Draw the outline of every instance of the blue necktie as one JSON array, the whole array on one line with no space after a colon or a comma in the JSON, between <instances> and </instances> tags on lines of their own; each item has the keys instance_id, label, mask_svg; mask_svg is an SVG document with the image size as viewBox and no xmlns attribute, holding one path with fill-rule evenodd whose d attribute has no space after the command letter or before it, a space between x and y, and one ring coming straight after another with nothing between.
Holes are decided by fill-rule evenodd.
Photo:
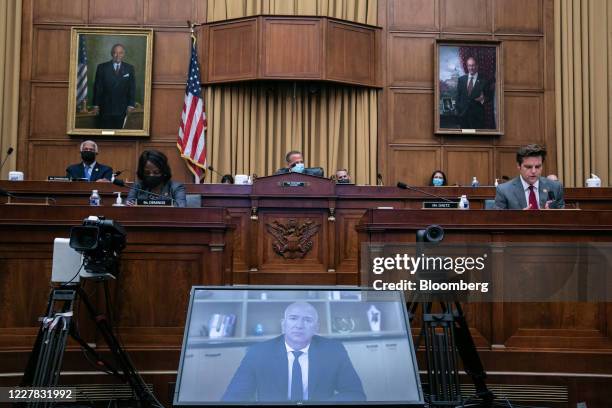
<instances>
[{"instance_id":1,"label":"blue necktie","mask_svg":"<svg viewBox=\"0 0 612 408\"><path fill-rule=\"evenodd\" d=\"M302 373L301 366L299 362L299 357L304 353L301 351L292 351L294 358L292 369L291 394L291 401L303 401L303 390Z\"/></svg>"},{"instance_id":2,"label":"blue necktie","mask_svg":"<svg viewBox=\"0 0 612 408\"><path fill-rule=\"evenodd\" d=\"M90 166L86 166L85 169L85 178L88 180L92 179L91 178L91 170L92 170Z\"/></svg>"}]
</instances>

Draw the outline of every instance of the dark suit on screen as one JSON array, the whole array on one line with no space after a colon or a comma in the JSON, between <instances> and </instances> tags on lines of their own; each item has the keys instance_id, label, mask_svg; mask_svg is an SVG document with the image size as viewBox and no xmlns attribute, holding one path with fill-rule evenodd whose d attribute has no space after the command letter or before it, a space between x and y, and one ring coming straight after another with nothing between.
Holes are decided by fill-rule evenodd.
<instances>
[{"instance_id":1,"label":"dark suit on screen","mask_svg":"<svg viewBox=\"0 0 612 408\"><path fill-rule=\"evenodd\" d=\"M223 397L223 401L251 401L276 402L288 400L288 360L284 337L281 335L273 339L256 344L250 347L227 388ZM314 335L312 339L308 353L308 401L367 401L361 381L354 368L344 347L340 342Z\"/></svg>"},{"instance_id":2,"label":"dark suit on screen","mask_svg":"<svg viewBox=\"0 0 612 408\"><path fill-rule=\"evenodd\" d=\"M528 205L526 200L525 191L519 175L517 177L505 183L499 185L496 190L495 205L495 209L525 209ZM544 177L539 177L538 200L539 208L544 209L546 202L549 200L548 195L550 191L553 194L555 199L549 206L549 208L556 209L564 208L564 193L563 186L559 182L550 180Z\"/></svg>"},{"instance_id":3,"label":"dark suit on screen","mask_svg":"<svg viewBox=\"0 0 612 408\"><path fill-rule=\"evenodd\" d=\"M468 94L468 81L469 75L462 76L458 79L456 101L456 109L461 129L480 129L485 128L485 109L483 104L475 100L482 94L485 99L485 104L491 100L490 89L490 82L479 73L473 86L471 93Z\"/></svg>"},{"instance_id":4,"label":"dark suit on screen","mask_svg":"<svg viewBox=\"0 0 612 408\"><path fill-rule=\"evenodd\" d=\"M113 171L112 172L112 168L103 164L96 162L94 168L92 169L91 176L89 181L96 181L100 179L104 179L111 180ZM81 179L85 178L85 171L83 162L71 165L66 169L66 177L73 179Z\"/></svg>"},{"instance_id":5,"label":"dark suit on screen","mask_svg":"<svg viewBox=\"0 0 612 408\"><path fill-rule=\"evenodd\" d=\"M134 67L130 64L121 61L119 70L115 72L113 60L97 65L93 94L93 105L98 106L100 110L98 120L99 127L103 129L122 129L128 106L135 107L135 102L136 84Z\"/></svg>"}]
</instances>

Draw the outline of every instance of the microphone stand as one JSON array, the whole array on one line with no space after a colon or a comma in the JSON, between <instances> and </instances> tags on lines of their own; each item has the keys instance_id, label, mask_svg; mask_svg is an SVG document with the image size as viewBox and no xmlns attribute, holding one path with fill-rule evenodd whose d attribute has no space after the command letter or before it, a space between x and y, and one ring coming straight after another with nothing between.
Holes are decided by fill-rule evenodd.
<instances>
[{"instance_id":1,"label":"microphone stand","mask_svg":"<svg viewBox=\"0 0 612 408\"><path fill-rule=\"evenodd\" d=\"M398 182L397 185L398 188L411 190L442 200L446 202L457 202L441 196L425 191L402 182Z\"/></svg>"},{"instance_id":2,"label":"microphone stand","mask_svg":"<svg viewBox=\"0 0 612 408\"><path fill-rule=\"evenodd\" d=\"M9 147L7 151L6 156L0 165L0 171L1 171L11 154L13 153L14 149L11 147Z\"/></svg>"}]
</instances>

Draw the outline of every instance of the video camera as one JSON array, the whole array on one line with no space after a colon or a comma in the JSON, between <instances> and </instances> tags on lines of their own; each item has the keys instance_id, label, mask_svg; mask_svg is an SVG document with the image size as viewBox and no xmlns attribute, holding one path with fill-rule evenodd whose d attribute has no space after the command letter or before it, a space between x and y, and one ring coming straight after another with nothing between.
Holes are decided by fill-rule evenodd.
<instances>
[{"instance_id":1,"label":"video camera","mask_svg":"<svg viewBox=\"0 0 612 408\"><path fill-rule=\"evenodd\" d=\"M79 274L84 278L90 278L102 280L116 277L119 272L119 261L120 255L126 244L126 233L124 227L120 224L112 220L107 220L103 217L90 216L83 221L81 226L71 227L69 246L83 255L83 262L84 270Z\"/></svg>"}]
</instances>

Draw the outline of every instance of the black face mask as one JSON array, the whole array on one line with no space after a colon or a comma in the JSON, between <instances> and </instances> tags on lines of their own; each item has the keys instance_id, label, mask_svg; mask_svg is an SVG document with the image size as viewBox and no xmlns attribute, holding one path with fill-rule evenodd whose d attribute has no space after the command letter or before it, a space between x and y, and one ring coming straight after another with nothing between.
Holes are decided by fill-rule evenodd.
<instances>
[{"instance_id":1,"label":"black face mask","mask_svg":"<svg viewBox=\"0 0 612 408\"><path fill-rule=\"evenodd\" d=\"M163 181L163 177L161 176L144 176L143 183L146 187L150 188L154 188L160 185Z\"/></svg>"},{"instance_id":2,"label":"black face mask","mask_svg":"<svg viewBox=\"0 0 612 408\"><path fill-rule=\"evenodd\" d=\"M82 161L88 164L91 163L93 163L95 159L96 153L92 151L82 151L81 154Z\"/></svg>"},{"instance_id":3,"label":"black face mask","mask_svg":"<svg viewBox=\"0 0 612 408\"><path fill-rule=\"evenodd\" d=\"M348 179L338 179L337 182L339 184L350 184L350 180Z\"/></svg>"}]
</instances>

